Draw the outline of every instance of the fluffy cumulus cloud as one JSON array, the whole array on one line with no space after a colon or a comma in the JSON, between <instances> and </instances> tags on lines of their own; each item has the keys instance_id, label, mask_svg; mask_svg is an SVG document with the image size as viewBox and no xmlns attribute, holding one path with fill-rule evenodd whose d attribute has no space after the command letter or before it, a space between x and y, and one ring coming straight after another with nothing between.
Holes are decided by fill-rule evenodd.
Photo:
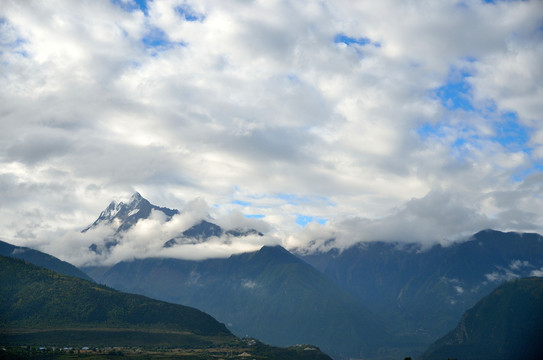
<instances>
[{"instance_id":1,"label":"fluffy cumulus cloud","mask_svg":"<svg viewBox=\"0 0 543 360\"><path fill-rule=\"evenodd\" d=\"M266 234L289 248L328 243L346 247L356 241L389 240L435 242L457 239L482 228L542 232L543 108L543 8L540 1L334 1L250 1L183 0L7 1L0 8L0 238L21 245L34 245L58 254L75 253L88 245L78 236L70 237L94 219L110 200L123 198L136 189L156 205L181 208L197 197L205 200L217 220L241 223L256 219L267 224ZM133 234L133 249L154 254L148 239L169 230L151 218ZM216 253L228 253L217 244Z\"/></svg>"}]
</instances>

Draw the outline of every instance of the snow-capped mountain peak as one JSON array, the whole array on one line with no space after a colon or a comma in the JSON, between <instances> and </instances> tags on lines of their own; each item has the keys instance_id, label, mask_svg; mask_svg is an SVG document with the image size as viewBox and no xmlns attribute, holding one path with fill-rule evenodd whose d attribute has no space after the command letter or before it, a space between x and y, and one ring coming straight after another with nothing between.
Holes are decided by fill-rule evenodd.
<instances>
[{"instance_id":1,"label":"snow-capped mountain peak","mask_svg":"<svg viewBox=\"0 0 543 360\"><path fill-rule=\"evenodd\" d=\"M120 210L123 204L122 202L120 203L115 202L117 201L112 201L106 209L100 213L99 218L104 219L113 219L117 214Z\"/></svg>"},{"instance_id":2,"label":"snow-capped mountain peak","mask_svg":"<svg viewBox=\"0 0 543 360\"><path fill-rule=\"evenodd\" d=\"M102 224L113 224L116 228L116 232L125 231L132 227L134 225L141 219L147 219L150 215L152 210L163 212L168 219L177 214L179 214L179 210L155 206L137 192L132 195L127 203L112 201L106 209L102 211L94 223L85 228L82 232L85 232Z\"/></svg>"},{"instance_id":3,"label":"snow-capped mountain peak","mask_svg":"<svg viewBox=\"0 0 543 360\"><path fill-rule=\"evenodd\" d=\"M131 197L129 201L128 206L133 207L137 207L141 201L148 201L142 197L139 192L135 192Z\"/></svg>"}]
</instances>

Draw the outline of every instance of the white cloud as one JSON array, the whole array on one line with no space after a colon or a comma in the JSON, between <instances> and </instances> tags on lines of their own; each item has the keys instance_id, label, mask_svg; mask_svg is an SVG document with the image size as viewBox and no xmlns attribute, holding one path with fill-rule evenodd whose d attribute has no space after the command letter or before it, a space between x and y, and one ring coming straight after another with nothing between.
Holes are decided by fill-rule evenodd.
<instances>
[{"instance_id":1,"label":"white cloud","mask_svg":"<svg viewBox=\"0 0 543 360\"><path fill-rule=\"evenodd\" d=\"M506 271L502 273L498 272L494 272L486 274L485 273L485 277L488 281L493 282L498 282L509 281L518 278L520 276L509 271Z\"/></svg>"},{"instance_id":2,"label":"white cloud","mask_svg":"<svg viewBox=\"0 0 543 360\"><path fill-rule=\"evenodd\" d=\"M455 286L455 289L457 293L461 295L465 290L460 286Z\"/></svg>"},{"instance_id":3,"label":"white cloud","mask_svg":"<svg viewBox=\"0 0 543 360\"><path fill-rule=\"evenodd\" d=\"M84 2L7 2L0 12L0 235L6 240L22 244L52 243L59 235L85 227L111 199L125 196L136 188L158 205L182 208L189 199L203 198L225 224L254 224L289 246L332 237L343 246L357 240L406 239L428 242L456 238L492 225L504 230L542 230L539 161L543 155L541 43L542 7L535 1L485 3L481 1L409 3L390 0L377 2L327 1L296 2L149 1L147 16L136 7L131 12L108 0ZM435 91L466 71L465 81L474 110L451 109L444 106ZM526 128L527 138L514 147L500 137L506 112L513 112ZM167 233L190 222L186 217L159 229L152 221L133 235L139 250L159 254L143 242L155 230ZM296 219L300 214L329 219L325 226L312 224L301 231ZM368 45L334 43L338 33L353 39L368 38ZM261 221L246 220L239 213L264 215ZM192 22L178 11L179 6L196 15ZM189 250L203 255L208 249Z\"/></svg>"},{"instance_id":4,"label":"white cloud","mask_svg":"<svg viewBox=\"0 0 543 360\"><path fill-rule=\"evenodd\" d=\"M520 270L521 268L528 267L532 267L532 266L528 261L524 261L520 260L516 259L518 260L513 260L509 266L511 270Z\"/></svg>"},{"instance_id":5,"label":"white cloud","mask_svg":"<svg viewBox=\"0 0 543 360\"><path fill-rule=\"evenodd\" d=\"M539 269L533 270L530 274L530 276L541 277L543 277L543 268L541 268Z\"/></svg>"},{"instance_id":6,"label":"white cloud","mask_svg":"<svg viewBox=\"0 0 543 360\"><path fill-rule=\"evenodd\" d=\"M203 199L194 199L180 209L180 213L168 219L163 212L152 210L149 218L140 220L125 232L116 233L119 224L113 223L101 223L85 232L71 231L61 235L44 230L34 237L31 241L27 240L26 245L36 248L56 256L77 266L100 265L111 265L117 262L149 257L168 257L197 260L206 258L227 257L233 254L259 250L262 245L276 245L280 243L279 239L269 235L263 235L251 232L243 236L233 236L227 233L228 230L265 230L269 228L267 224L257 219L247 219L238 212L232 212L216 219L211 216L212 210ZM165 247L166 242L175 238L179 239L184 231L201 222L203 218L221 225L225 233L219 237L211 237L203 241L178 241L177 245Z\"/></svg>"}]
</instances>

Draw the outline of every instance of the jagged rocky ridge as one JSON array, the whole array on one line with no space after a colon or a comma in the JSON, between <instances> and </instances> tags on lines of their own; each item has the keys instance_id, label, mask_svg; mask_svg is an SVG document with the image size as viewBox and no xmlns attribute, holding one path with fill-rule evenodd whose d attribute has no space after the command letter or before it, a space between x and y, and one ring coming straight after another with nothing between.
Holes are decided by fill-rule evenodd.
<instances>
[{"instance_id":1,"label":"jagged rocky ridge","mask_svg":"<svg viewBox=\"0 0 543 360\"><path fill-rule=\"evenodd\" d=\"M475 304L478 300L487 295L504 281L543 273L543 236L536 234L505 233L491 230L485 230L473 235L470 239L447 246L436 245L423 251L419 245L409 244L376 242L372 243L358 244L343 251L333 250L323 253L300 255L304 260L325 274L387 320L395 329L397 333L416 336L431 341L444 334L455 326L463 312Z\"/></svg>"},{"instance_id":2,"label":"jagged rocky ridge","mask_svg":"<svg viewBox=\"0 0 543 360\"><path fill-rule=\"evenodd\" d=\"M112 224L116 229L116 233L130 229L133 226L141 219L147 219L150 215L152 210L159 211L165 214L167 220L171 219L174 215L180 214L178 210L164 207L159 207L152 204L138 193L136 192L131 197L128 203L112 201L105 210L101 212L98 218L90 225L81 231L84 233L101 224Z\"/></svg>"},{"instance_id":3,"label":"jagged rocky ridge","mask_svg":"<svg viewBox=\"0 0 543 360\"><path fill-rule=\"evenodd\" d=\"M128 203L112 201L93 223L82 230L83 234L102 225L112 226L115 230L114 235L110 238L104 239L103 245L94 243L89 246L90 250L98 254L110 251L112 247L117 246L122 240L123 235L141 220L149 218L152 211L157 211L163 213L167 222L171 220L173 216L180 214L180 210L157 206L152 204L146 199L136 192L131 197ZM222 236L233 237L242 237L252 235L263 236L262 233L254 229L230 229L226 230L206 219L202 220L183 232L165 242L163 246L167 248L177 245L184 244L194 244L203 242L212 237L218 237Z\"/></svg>"},{"instance_id":4,"label":"jagged rocky ridge","mask_svg":"<svg viewBox=\"0 0 543 360\"><path fill-rule=\"evenodd\" d=\"M282 256L276 256L275 275L266 275L267 282L253 280L255 269L239 263L238 258L191 261L172 259L145 259L119 263L111 267L84 268L94 278L111 286L167 300L201 307L226 323L239 334L257 336L272 343L281 345L294 340L301 330L288 323L311 323L315 311L303 306L306 300L288 302L291 309L277 309L273 307L287 299L320 297L324 294L345 294L355 302L367 319L378 318L386 335L381 337L384 342L372 341L371 337L353 338L350 334L359 331L347 324L358 317L352 315L353 306L333 305L337 300L330 300L330 305L320 308L321 324L304 329L305 335L325 334L322 329L336 328L329 326L346 314L348 319L334 331L335 343L327 343L331 338L311 342L318 344L336 357L398 358L404 355L419 355L430 344L455 326L463 312L506 280L522 277L543 274L543 238L537 234L506 233L485 229L466 241L444 246L438 245L425 249L416 244L372 242L355 244L351 248L306 254L300 251L297 256L329 278L331 287L312 293L306 289L314 285L315 277L299 281L300 286L286 286L279 295L271 284L281 274L290 274L280 281L301 276L303 267L281 262ZM165 243L165 247L202 242L214 236L230 236L261 235L254 230L225 230L207 219L201 221ZM255 319L277 324L268 335L255 328ZM334 314L335 308L346 309L341 316Z\"/></svg>"}]
</instances>

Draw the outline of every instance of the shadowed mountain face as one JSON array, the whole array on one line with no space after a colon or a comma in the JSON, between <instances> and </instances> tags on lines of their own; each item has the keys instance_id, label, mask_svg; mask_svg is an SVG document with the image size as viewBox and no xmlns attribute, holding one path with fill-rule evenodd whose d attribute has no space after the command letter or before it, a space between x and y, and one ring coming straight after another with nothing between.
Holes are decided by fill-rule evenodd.
<instances>
[{"instance_id":1,"label":"shadowed mountain face","mask_svg":"<svg viewBox=\"0 0 543 360\"><path fill-rule=\"evenodd\" d=\"M198 307L225 323L238 335L249 335L280 346L304 343L316 344L324 351L336 356L349 356L364 357L376 355L375 350L391 342L390 337L376 318L372 315L353 297L313 268L281 247L272 247L264 247L258 252L235 255L227 259L214 259L202 261L192 261L172 259L146 259L119 263L98 277L98 281L119 289L142 294L164 300Z\"/></svg>"},{"instance_id":2,"label":"shadowed mountain face","mask_svg":"<svg viewBox=\"0 0 543 360\"><path fill-rule=\"evenodd\" d=\"M360 300L369 308L379 313L401 334L413 334L429 340L439 337L455 326L462 313L506 280L543 273L543 238L537 234L506 233L489 230L476 233L469 241L453 244L447 247L437 245L423 252L416 244L369 243L352 247L340 253L336 250L324 253L300 256L306 261L325 274Z\"/></svg>"},{"instance_id":3,"label":"shadowed mountain face","mask_svg":"<svg viewBox=\"0 0 543 360\"><path fill-rule=\"evenodd\" d=\"M29 248L12 245L2 241L0 241L0 255L15 258L22 259L35 265L43 267L61 274L80 278L86 280L93 281L90 277L76 267L66 262L60 260L48 254L35 250Z\"/></svg>"},{"instance_id":4,"label":"shadowed mountain face","mask_svg":"<svg viewBox=\"0 0 543 360\"><path fill-rule=\"evenodd\" d=\"M543 278L525 278L503 284L481 300L463 315L458 326L444 337L435 342L423 355L420 359L424 360L453 358L469 360L489 359L502 360L539 360L543 354Z\"/></svg>"}]
</instances>

